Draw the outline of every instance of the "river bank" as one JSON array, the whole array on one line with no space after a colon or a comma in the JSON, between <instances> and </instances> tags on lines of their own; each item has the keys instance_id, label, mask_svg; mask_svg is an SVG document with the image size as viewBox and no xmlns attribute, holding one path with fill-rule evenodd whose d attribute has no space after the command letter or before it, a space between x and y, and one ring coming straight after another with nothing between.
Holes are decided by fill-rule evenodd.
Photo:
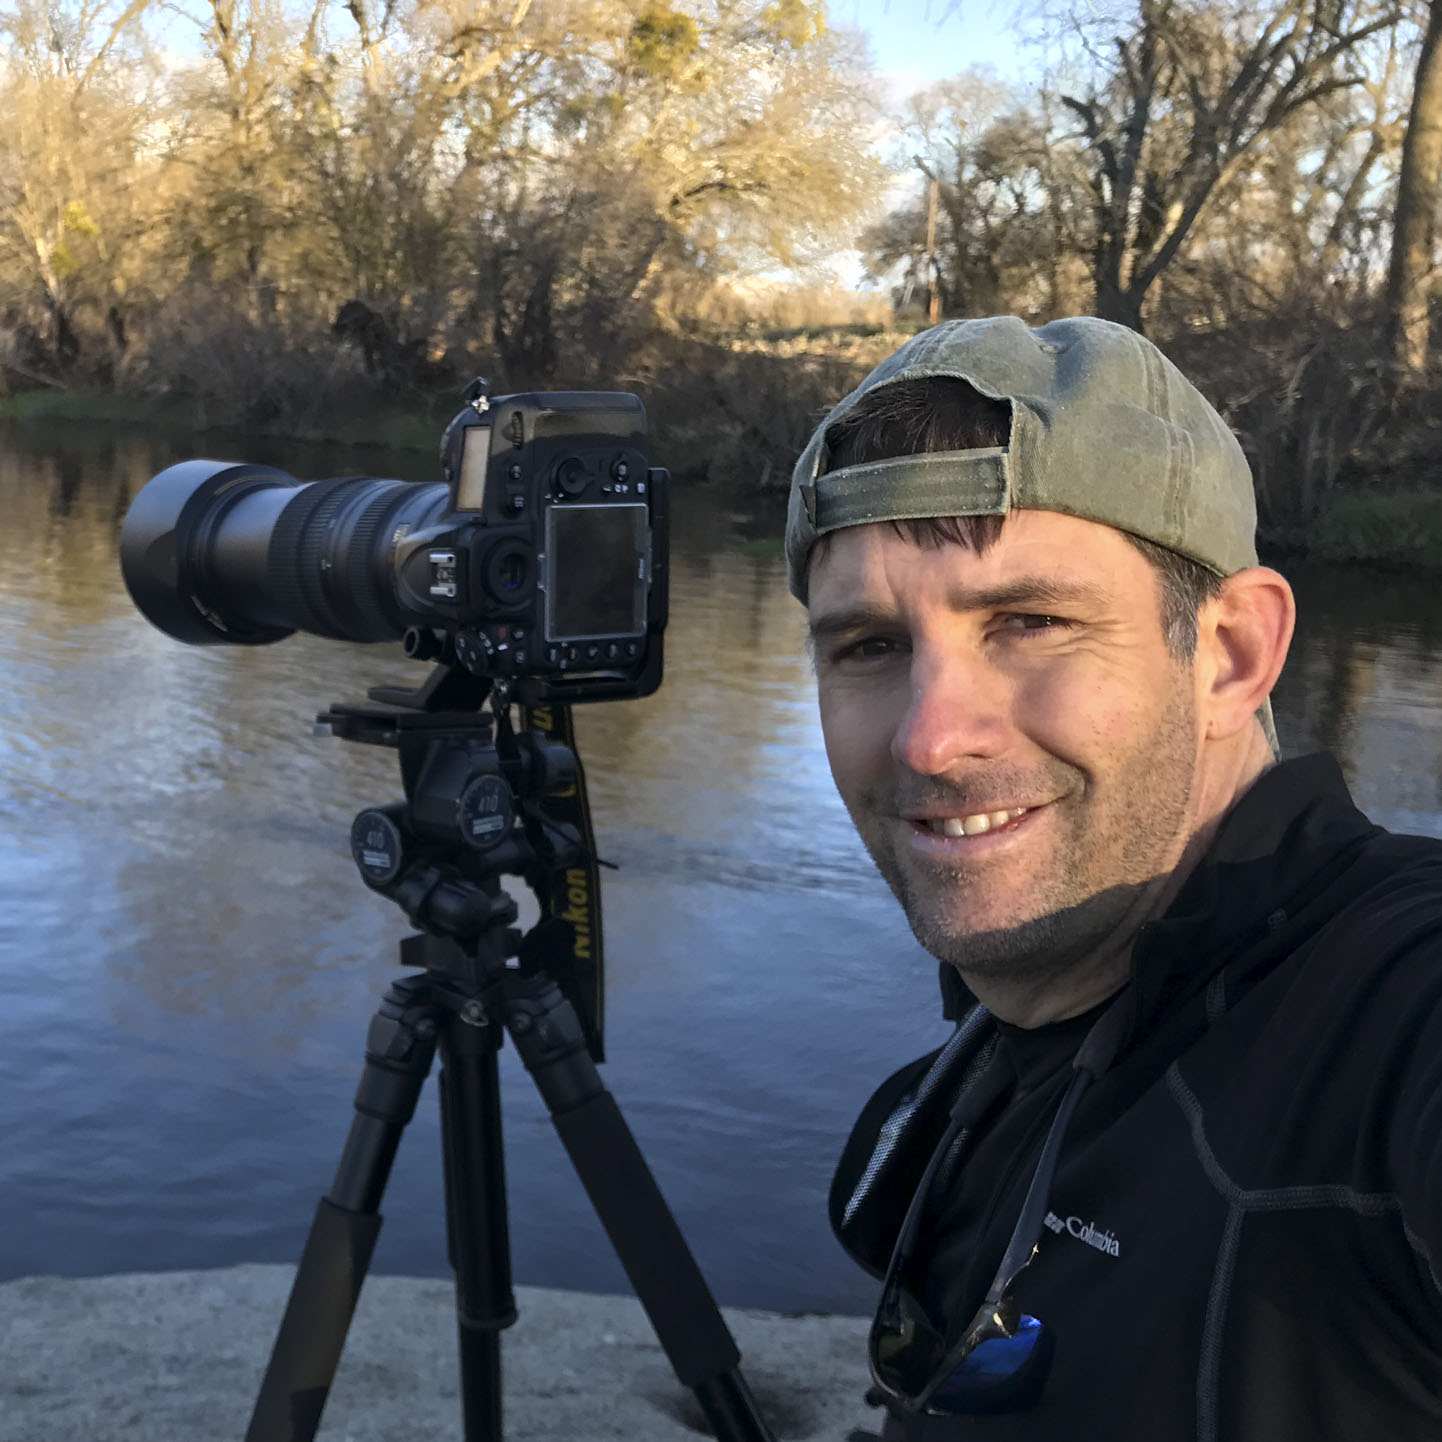
<instances>
[{"instance_id":1,"label":"river bank","mask_svg":"<svg viewBox=\"0 0 1442 1442\"><path fill-rule=\"evenodd\" d=\"M294 1273L291 1267L249 1265L213 1271L125 1275L86 1279L26 1278L0 1287L0 1442L234 1442L244 1431ZM631 1298L517 1287L518 1323L503 1334L506 1435L513 1442L691 1442L708 1434L692 1395L677 1382L638 1302ZM392 1442L397 1439L461 1437L453 1291L445 1281L378 1276L366 1280L318 1437L320 1442ZM878 1414L866 1406L865 1319L792 1315L728 1309L725 1316L743 1354L742 1372L780 1442L865 1442L879 1432Z\"/></svg>"},{"instance_id":2,"label":"river bank","mask_svg":"<svg viewBox=\"0 0 1442 1442\"><path fill-rule=\"evenodd\" d=\"M417 395L411 402L371 404L352 411L321 407L308 419L289 415L268 421L227 421L201 406L176 398L128 396L99 391L48 389L0 395L0 419L40 428L74 424L134 428L163 433L219 437L244 450L247 438L263 437L308 446L361 446L434 457L441 433L460 403L453 396ZM1258 541L1265 557L1283 564L1292 559L1424 574L1442 574L1442 492L1425 472L1412 468L1402 480L1390 483L1376 478L1329 488L1306 523L1262 528ZM784 493L787 466L774 456L752 458L736 435L715 430L715 417L675 420L651 403L652 457L682 481L716 481L755 493Z\"/></svg>"}]
</instances>

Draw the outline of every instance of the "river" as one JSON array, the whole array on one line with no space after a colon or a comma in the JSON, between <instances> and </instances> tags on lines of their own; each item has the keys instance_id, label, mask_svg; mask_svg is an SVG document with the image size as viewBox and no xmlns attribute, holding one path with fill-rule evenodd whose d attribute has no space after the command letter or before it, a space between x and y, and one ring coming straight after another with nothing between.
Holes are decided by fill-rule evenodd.
<instances>
[{"instance_id":1,"label":"river","mask_svg":"<svg viewBox=\"0 0 1442 1442\"><path fill-rule=\"evenodd\" d=\"M60 429L0 428L0 767L0 1277L201 1267L295 1259L345 1136L368 1021L396 966L404 920L357 880L346 841L355 811L399 796L393 754L312 734L313 714L374 684L419 679L396 647L358 647L301 636L267 648L187 648L150 629L132 608L117 572L116 541L127 503L152 472L187 454L240 454L306 475L366 473L435 480L428 458L225 442L224 448L82 427ZM720 1300L789 1311L867 1311L874 1289L839 1253L824 1218L829 1173L859 1104L890 1070L942 1040L935 975L856 841L826 774L798 608L786 593L777 508L698 486L676 489L667 680L654 697L576 711L605 872L608 1063L603 1070ZM1332 748L1364 808L1383 824L1442 836L1442 595L1427 581L1301 570L1295 574L1303 621L1275 703L1285 751ZM515 1277L524 1283L621 1291L625 1280L511 1048L502 1064ZM389 1185L375 1269L415 1274L445 1273L438 1124L429 1085Z\"/></svg>"}]
</instances>

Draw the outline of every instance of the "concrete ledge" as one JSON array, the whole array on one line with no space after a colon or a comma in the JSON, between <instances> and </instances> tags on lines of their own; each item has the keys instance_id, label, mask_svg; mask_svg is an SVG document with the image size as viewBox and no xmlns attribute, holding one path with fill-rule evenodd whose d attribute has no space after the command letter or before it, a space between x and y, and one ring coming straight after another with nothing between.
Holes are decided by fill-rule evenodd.
<instances>
[{"instance_id":1,"label":"concrete ledge","mask_svg":"<svg viewBox=\"0 0 1442 1442\"><path fill-rule=\"evenodd\" d=\"M225 1270L80 1279L28 1278L0 1285L0 1442L240 1442L293 1277L293 1267L252 1265ZM638 1303L630 1299L518 1287L519 1322L502 1335L508 1442L686 1442L706 1434L695 1400L676 1381ZM461 1438L453 1298L449 1282L379 1276L367 1279L318 1437L326 1442L439 1442ZM725 1315L743 1355L742 1370L777 1437L788 1442L860 1442L879 1434L879 1414L864 1405L866 1320L846 1317L795 1317L728 1309Z\"/></svg>"}]
</instances>

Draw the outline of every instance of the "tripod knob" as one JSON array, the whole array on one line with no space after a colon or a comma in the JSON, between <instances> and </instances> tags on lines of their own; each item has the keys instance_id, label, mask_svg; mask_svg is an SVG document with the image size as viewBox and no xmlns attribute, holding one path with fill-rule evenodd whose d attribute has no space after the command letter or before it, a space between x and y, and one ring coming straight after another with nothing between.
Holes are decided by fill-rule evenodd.
<instances>
[{"instance_id":1,"label":"tripod knob","mask_svg":"<svg viewBox=\"0 0 1442 1442\"><path fill-rule=\"evenodd\" d=\"M405 834L403 828L405 808L401 803L385 807L370 807L358 814L351 828L350 841L352 856L365 881L375 887L387 887L399 876L405 865Z\"/></svg>"}]
</instances>

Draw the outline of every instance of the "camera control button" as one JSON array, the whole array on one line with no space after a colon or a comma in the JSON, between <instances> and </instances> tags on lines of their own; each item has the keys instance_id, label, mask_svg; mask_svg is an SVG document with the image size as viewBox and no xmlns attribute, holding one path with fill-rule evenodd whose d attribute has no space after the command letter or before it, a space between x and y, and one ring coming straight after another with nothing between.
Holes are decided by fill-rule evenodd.
<instances>
[{"instance_id":1,"label":"camera control button","mask_svg":"<svg viewBox=\"0 0 1442 1442\"><path fill-rule=\"evenodd\" d=\"M630 641L626 643L625 652L628 658L635 658L639 652L639 643L635 641Z\"/></svg>"},{"instance_id":2,"label":"camera control button","mask_svg":"<svg viewBox=\"0 0 1442 1442\"><path fill-rule=\"evenodd\" d=\"M620 650L618 643L612 642L606 646L606 654L608 659L614 660L619 656Z\"/></svg>"},{"instance_id":3,"label":"camera control button","mask_svg":"<svg viewBox=\"0 0 1442 1442\"><path fill-rule=\"evenodd\" d=\"M547 663L551 665L557 664L563 657L564 652L562 647L553 645L547 648L546 657Z\"/></svg>"},{"instance_id":4,"label":"camera control button","mask_svg":"<svg viewBox=\"0 0 1442 1442\"><path fill-rule=\"evenodd\" d=\"M588 478L584 461L579 456L567 456L556 466L555 479L559 494L566 497L576 497L584 491L588 483Z\"/></svg>"},{"instance_id":5,"label":"camera control button","mask_svg":"<svg viewBox=\"0 0 1442 1442\"><path fill-rule=\"evenodd\" d=\"M600 646L596 643L592 643L586 647L585 655L588 660L595 660L600 656L601 650Z\"/></svg>"},{"instance_id":6,"label":"camera control button","mask_svg":"<svg viewBox=\"0 0 1442 1442\"><path fill-rule=\"evenodd\" d=\"M475 674L485 674L489 667L492 649L487 637L468 631L461 631L456 635L455 642L457 658L465 668Z\"/></svg>"}]
</instances>

